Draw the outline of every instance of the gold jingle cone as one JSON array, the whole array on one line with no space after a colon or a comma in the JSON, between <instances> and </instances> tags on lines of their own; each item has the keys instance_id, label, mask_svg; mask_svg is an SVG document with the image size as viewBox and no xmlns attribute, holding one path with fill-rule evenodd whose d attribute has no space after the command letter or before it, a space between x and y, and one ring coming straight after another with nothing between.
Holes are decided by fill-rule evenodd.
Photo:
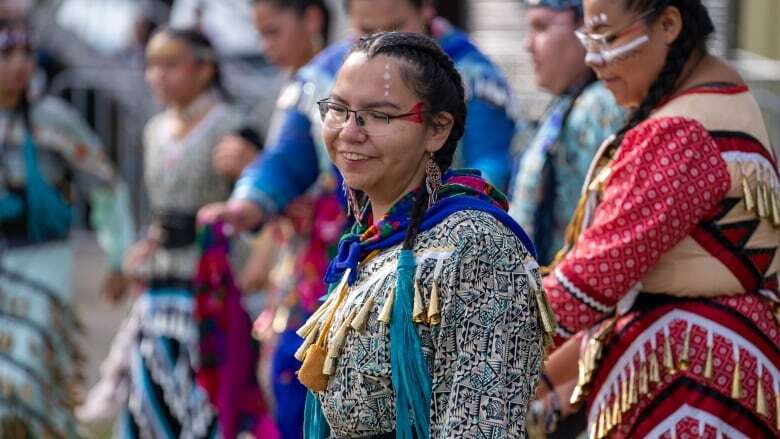
<instances>
[{"instance_id":1,"label":"gold jingle cone","mask_svg":"<svg viewBox=\"0 0 780 439\"><path fill-rule=\"evenodd\" d=\"M438 287L436 282L434 281L432 289L427 315L428 322L432 325L437 325L441 323L441 318L439 306Z\"/></svg>"}]
</instances>

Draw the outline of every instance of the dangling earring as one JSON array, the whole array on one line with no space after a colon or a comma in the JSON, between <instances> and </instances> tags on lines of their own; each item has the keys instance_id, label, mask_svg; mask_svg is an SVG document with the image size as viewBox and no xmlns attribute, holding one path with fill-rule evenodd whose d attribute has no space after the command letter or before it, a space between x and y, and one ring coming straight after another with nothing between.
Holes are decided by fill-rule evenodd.
<instances>
[{"instance_id":1,"label":"dangling earring","mask_svg":"<svg viewBox=\"0 0 780 439\"><path fill-rule=\"evenodd\" d=\"M344 192L346 198L347 204L347 216L352 215L355 219L357 223L360 223L361 207L358 202L357 197L354 190L350 189L345 180L342 183L342 188Z\"/></svg>"},{"instance_id":2,"label":"dangling earring","mask_svg":"<svg viewBox=\"0 0 780 439\"><path fill-rule=\"evenodd\" d=\"M426 164L426 188L429 195L428 204L428 208L432 207L436 203L439 189L441 188L442 182L442 177L441 170L431 154Z\"/></svg>"}]
</instances>

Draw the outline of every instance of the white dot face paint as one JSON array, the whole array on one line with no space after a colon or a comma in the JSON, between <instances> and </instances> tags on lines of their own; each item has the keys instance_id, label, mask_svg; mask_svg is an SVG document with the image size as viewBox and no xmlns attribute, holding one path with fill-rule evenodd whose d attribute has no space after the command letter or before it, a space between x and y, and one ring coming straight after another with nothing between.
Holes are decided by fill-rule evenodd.
<instances>
[{"instance_id":1,"label":"white dot face paint","mask_svg":"<svg viewBox=\"0 0 780 439\"><path fill-rule=\"evenodd\" d=\"M600 25L606 25L608 21L608 16L606 13L602 13L594 16L589 19L588 18L587 24L590 28L594 28Z\"/></svg>"},{"instance_id":2,"label":"white dot face paint","mask_svg":"<svg viewBox=\"0 0 780 439\"><path fill-rule=\"evenodd\" d=\"M390 69L390 65L386 63L385 68L385 72L383 76L384 80L385 80L384 89L385 89L384 93L384 97L388 97L389 96L390 88L390 82L391 78Z\"/></svg>"}]
</instances>

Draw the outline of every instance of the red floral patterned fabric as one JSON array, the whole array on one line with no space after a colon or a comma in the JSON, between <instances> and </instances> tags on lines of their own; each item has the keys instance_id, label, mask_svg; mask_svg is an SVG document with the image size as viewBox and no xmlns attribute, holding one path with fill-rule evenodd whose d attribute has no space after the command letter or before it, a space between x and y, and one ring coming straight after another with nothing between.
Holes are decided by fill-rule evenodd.
<instances>
[{"instance_id":1,"label":"red floral patterned fabric","mask_svg":"<svg viewBox=\"0 0 780 439\"><path fill-rule=\"evenodd\" d=\"M662 255L689 234L693 227L719 205L731 184L726 163L722 158L717 144L700 123L691 119L675 117L648 120L627 133L614 161L600 204L595 210L593 223L582 233L575 247L544 282L550 303L559 321L559 342L612 313L617 302L631 289Z\"/></svg>"}]
</instances>

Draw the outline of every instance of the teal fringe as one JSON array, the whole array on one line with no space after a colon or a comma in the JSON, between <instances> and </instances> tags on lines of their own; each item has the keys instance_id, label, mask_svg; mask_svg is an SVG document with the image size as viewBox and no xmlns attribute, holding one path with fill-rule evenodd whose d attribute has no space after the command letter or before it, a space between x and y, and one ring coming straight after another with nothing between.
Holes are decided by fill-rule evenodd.
<instances>
[{"instance_id":1,"label":"teal fringe","mask_svg":"<svg viewBox=\"0 0 780 439\"><path fill-rule=\"evenodd\" d=\"M70 207L59 192L48 183L44 179L40 172L37 160L36 147L31 134L26 130L24 138L24 154L26 178L26 194L28 213L28 238L34 242L40 242L50 239L63 238L67 236L71 225L72 215Z\"/></svg>"},{"instance_id":2,"label":"teal fringe","mask_svg":"<svg viewBox=\"0 0 780 439\"><path fill-rule=\"evenodd\" d=\"M330 429L322 411L322 408L319 399L312 392L308 392L305 406L304 419L304 439L326 439L330 434Z\"/></svg>"},{"instance_id":3,"label":"teal fringe","mask_svg":"<svg viewBox=\"0 0 780 439\"><path fill-rule=\"evenodd\" d=\"M413 439L412 422L418 439L426 439L430 438L429 415L431 403L431 380L416 328L412 320L415 264L414 253L410 250L401 250L398 261L396 289L390 328L390 345L392 380L396 403L396 439ZM410 412L414 419L409 419Z\"/></svg>"}]
</instances>

